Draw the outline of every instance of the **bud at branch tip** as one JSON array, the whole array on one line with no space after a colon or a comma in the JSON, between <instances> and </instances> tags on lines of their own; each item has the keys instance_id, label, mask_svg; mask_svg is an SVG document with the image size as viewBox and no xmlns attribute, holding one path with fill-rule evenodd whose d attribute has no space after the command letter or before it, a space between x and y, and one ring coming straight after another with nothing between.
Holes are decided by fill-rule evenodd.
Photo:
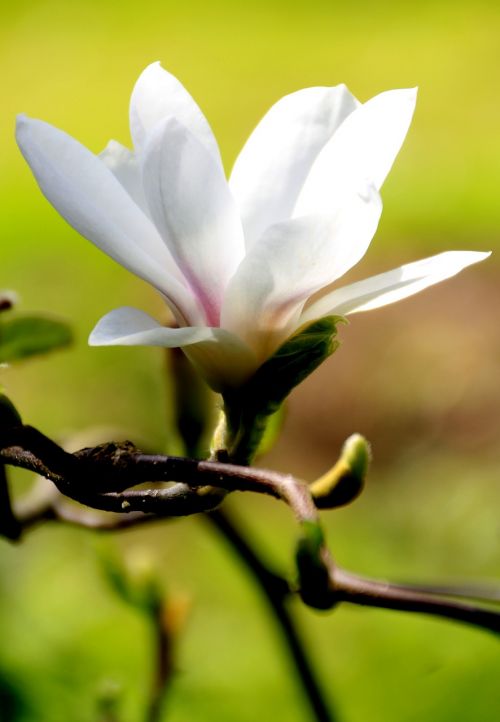
<instances>
[{"instance_id":1,"label":"bud at branch tip","mask_svg":"<svg viewBox=\"0 0 500 722\"><path fill-rule=\"evenodd\" d=\"M371 448L369 442L359 434L352 434L344 443L340 457L333 467L325 474L311 484L310 489L312 495L318 508L333 508L345 505L354 500L361 492L364 486L371 457Z\"/></svg>"}]
</instances>

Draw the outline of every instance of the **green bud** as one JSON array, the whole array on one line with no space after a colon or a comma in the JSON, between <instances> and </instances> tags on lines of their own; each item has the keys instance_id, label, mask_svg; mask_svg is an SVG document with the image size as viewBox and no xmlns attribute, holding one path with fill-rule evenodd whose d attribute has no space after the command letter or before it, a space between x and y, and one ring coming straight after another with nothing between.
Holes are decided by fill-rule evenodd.
<instances>
[{"instance_id":1,"label":"green bud","mask_svg":"<svg viewBox=\"0 0 500 722\"><path fill-rule=\"evenodd\" d=\"M128 604L144 612L155 614L162 602L162 593L154 563L149 553L142 549L128 552L127 557L122 559L108 548L101 548L100 559L102 568L109 583L120 598Z\"/></svg>"},{"instance_id":2,"label":"green bud","mask_svg":"<svg viewBox=\"0 0 500 722\"><path fill-rule=\"evenodd\" d=\"M312 495L318 508L329 509L345 505L351 502L358 497L364 487L371 458L371 448L369 442L359 434L353 434L344 443L340 457L336 463L328 472L311 484L310 489Z\"/></svg>"},{"instance_id":3,"label":"green bud","mask_svg":"<svg viewBox=\"0 0 500 722\"><path fill-rule=\"evenodd\" d=\"M123 694L123 689L121 685L115 681L110 679L106 679L101 683L97 692L97 709L99 722L118 722L118 711Z\"/></svg>"},{"instance_id":4,"label":"green bud","mask_svg":"<svg viewBox=\"0 0 500 722\"><path fill-rule=\"evenodd\" d=\"M302 536L298 543L296 554L296 560L299 578L300 595L305 604L317 609L327 609L333 606L333 595L330 583L329 571L326 565L325 555L328 553L325 546L323 532L318 522L305 521L301 524Z\"/></svg>"}]
</instances>

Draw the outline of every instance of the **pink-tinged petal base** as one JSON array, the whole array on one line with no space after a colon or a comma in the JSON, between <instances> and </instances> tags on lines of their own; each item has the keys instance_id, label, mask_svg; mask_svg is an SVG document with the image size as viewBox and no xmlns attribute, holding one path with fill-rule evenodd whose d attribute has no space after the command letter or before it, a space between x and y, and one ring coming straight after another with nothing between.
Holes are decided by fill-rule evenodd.
<instances>
[{"instance_id":1,"label":"pink-tinged petal base","mask_svg":"<svg viewBox=\"0 0 500 722\"><path fill-rule=\"evenodd\" d=\"M364 194L354 192L345 204L330 215L316 215L294 219L271 226L250 250L229 285L224 301L222 317L222 326L239 334L255 351L260 358L265 358L296 326L303 307L309 297L341 276L363 256L375 232L382 208L379 195L373 187L367 187Z\"/></svg>"},{"instance_id":2,"label":"pink-tinged petal base","mask_svg":"<svg viewBox=\"0 0 500 722\"><path fill-rule=\"evenodd\" d=\"M243 231L237 209L220 166L197 138L173 117L160 122L150 134L142 156L144 190L151 215L165 243L205 313L207 326L219 326L223 294L228 282L244 256Z\"/></svg>"}]
</instances>

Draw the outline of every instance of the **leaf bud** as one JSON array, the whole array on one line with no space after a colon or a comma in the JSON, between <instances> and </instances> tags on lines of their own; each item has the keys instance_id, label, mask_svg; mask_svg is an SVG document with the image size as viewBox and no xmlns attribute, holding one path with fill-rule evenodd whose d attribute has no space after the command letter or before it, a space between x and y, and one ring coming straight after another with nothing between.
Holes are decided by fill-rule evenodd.
<instances>
[{"instance_id":1,"label":"leaf bud","mask_svg":"<svg viewBox=\"0 0 500 722\"><path fill-rule=\"evenodd\" d=\"M361 435L356 433L352 435L345 441L339 458L335 465L325 474L311 484L310 491L318 508L329 509L345 505L353 501L363 490L371 457L371 448L369 442Z\"/></svg>"}]
</instances>

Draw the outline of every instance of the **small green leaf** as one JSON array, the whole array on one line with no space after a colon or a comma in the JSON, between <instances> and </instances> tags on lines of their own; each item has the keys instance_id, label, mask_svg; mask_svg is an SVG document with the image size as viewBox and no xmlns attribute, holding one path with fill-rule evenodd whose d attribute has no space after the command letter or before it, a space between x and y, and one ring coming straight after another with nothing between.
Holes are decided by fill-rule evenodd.
<instances>
[{"instance_id":1,"label":"small green leaf","mask_svg":"<svg viewBox=\"0 0 500 722\"><path fill-rule=\"evenodd\" d=\"M72 340L72 334L68 325L61 321L40 317L32 317L24 316L0 323L0 363L17 361L28 357L45 353L69 345Z\"/></svg>"}]
</instances>

